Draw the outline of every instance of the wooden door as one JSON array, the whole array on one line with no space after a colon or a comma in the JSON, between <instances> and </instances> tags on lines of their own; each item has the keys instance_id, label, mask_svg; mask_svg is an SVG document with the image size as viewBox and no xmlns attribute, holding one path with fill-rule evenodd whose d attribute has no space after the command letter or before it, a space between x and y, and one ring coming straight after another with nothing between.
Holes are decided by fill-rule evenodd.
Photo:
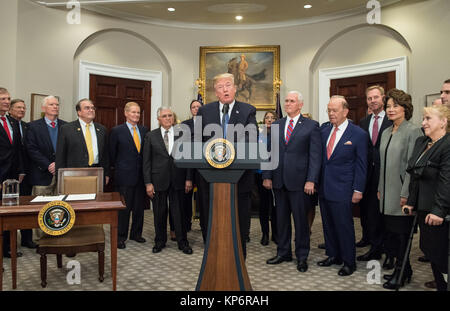
<instances>
[{"instance_id":1,"label":"wooden door","mask_svg":"<svg viewBox=\"0 0 450 311\"><path fill-rule=\"evenodd\" d=\"M367 107L365 91L369 86L376 85L382 86L386 92L390 89L396 87L395 71L363 76L351 77L331 80L330 92L330 96L335 95L341 95L345 97L350 107L348 118L352 120L358 126L359 121L367 115Z\"/></svg>"},{"instance_id":2,"label":"wooden door","mask_svg":"<svg viewBox=\"0 0 450 311\"><path fill-rule=\"evenodd\" d=\"M124 109L125 104L132 101L138 103L141 108L141 117L140 124L144 125L150 129L151 111L151 82L147 81L109 77L90 74L90 98L94 103L97 109L95 121L103 125L109 130L115 126L125 122Z\"/></svg>"},{"instance_id":3,"label":"wooden door","mask_svg":"<svg viewBox=\"0 0 450 311\"><path fill-rule=\"evenodd\" d=\"M151 128L151 82L147 81L110 77L90 74L90 98L96 107L96 117L94 121L104 125L109 132L114 126L125 123L124 108L127 103L132 101L139 104L141 108L141 116L139 124ZM112 168L111 173L111 178L109 184L105 186L104 191L109 192L114 191L114 172ZM150 204L147 196L144 202L145 210L149 208Z\"/></svg>"}]
</instances>

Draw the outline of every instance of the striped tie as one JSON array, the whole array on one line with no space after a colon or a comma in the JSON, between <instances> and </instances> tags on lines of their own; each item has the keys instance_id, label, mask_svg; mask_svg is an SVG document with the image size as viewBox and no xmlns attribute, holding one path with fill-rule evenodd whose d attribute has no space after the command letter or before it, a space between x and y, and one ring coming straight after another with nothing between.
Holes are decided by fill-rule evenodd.
<instances>
[{"instance_id":1,"label":"striped tie","mask_svg":"<svg viewBox=\"0 0 450 311\"><path fill-rule=\"evenodd\" d=\"M89 158L88 162L89 166L92 166L94 159L93 151L92 140L90 129L90 124L86 124L86 128L85 139L88 152Z\"/></svg>"},{"instance_id":2,"label":"striped tie","mask_svg":"<svg viewBox=\"0 0 450 311\"><path fill-rule=\"evenodd\" d=\"M289 122L289 123L286 134L286 139L285 137L286 144L288 144L290 137L293 131L293 120L292 118Z\"/></svg>"}]
</instances>

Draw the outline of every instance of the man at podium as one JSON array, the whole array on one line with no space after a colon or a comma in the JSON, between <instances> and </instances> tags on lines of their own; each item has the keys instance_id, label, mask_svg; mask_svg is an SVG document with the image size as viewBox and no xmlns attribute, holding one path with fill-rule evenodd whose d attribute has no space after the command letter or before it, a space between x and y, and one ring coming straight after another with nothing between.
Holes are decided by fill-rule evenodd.
<instances>
[{"instance_id":1,"label":"man at podium","mask_svg":"<svg viewBox=\"0 0 450 311\"><path fill-rule=\"evenodd\" d=\"M242 142L257 141L257 136L256 109L251 105L241 102L235 100L236 91L236 87L233 74L225 73L216 76L213 80L214 88L218 101L213 102L203 106L199 110L197 115L201 120L203 129L210 124L216 124L222 127L222 137L227 138L231 143ZM238 212L241 240L244 257L246 256L246 242L248 238L250 226L250 217L249 213L251 202L251 191L254 179L253 172L247 169L237 184L238 192ZM200 213L200 223L204 242L206 241L207 235L209 212L209 183L201 176L198 183L199 191L199 199L202 201ZM230 125L237 125L241 123L244 127L253 123L255 132L253 137L249 134L242 136L232 133ZM202 141L205 142L213 136L202 135ZM230 128L230 135L226 134Z\"/></svg>"}]
</instances>

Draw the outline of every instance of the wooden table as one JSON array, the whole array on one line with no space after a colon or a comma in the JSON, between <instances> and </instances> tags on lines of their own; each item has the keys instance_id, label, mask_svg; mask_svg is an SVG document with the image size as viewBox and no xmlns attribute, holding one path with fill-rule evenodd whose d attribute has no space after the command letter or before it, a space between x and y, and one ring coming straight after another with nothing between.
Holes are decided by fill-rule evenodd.
<instances>
[{"instance_id":1,"label":"wooden table","mask_svg":"<svg viewBox=\"0 0 450 311\"><path fill-rule=\"evenodd\" d=\"M74 208L76 215L75 226L80 225L106 224L110 225L111 268L113 288L114 292L116 290L117 250L118 211L125 207L118 192L96 194L96 200L82 201L73 201L67 202ZM17 229L26 229L39 228L38 219L39 210L47 203L29 203L35 196L24 196L20 198L19 205L13 206L0 206L0 290L2 290L3 274L1 267L3 267L3 231L10 231L11 259L12 279L13 289L16 289L17 271Z\"/></svg>"}]
</instances>

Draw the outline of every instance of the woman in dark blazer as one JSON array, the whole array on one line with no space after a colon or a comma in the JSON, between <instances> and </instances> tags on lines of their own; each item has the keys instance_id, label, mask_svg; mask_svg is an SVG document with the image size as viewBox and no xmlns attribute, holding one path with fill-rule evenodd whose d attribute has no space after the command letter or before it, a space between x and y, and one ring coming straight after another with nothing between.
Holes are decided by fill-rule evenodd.
<instances>
[{"instance_id":1,"label":"woman in dark blazer","mask_svg":"<svg viewBox=\"0 0 450 311\"><path fill-rule=\"evenodd\" d=\"M272 235L272 241L277 242L276 229L276 218L274 200L272 191L263 187L262 171L258 169L255 175L258 191L260 204L259 207L259 216L262 234L262 237L260 243L265 246L269 244L269 218L271 223ZM258 142L265 145L269 153L271 149L271 124L278 119L275 111L267 111L264 116L264 124L259 133Z\"/></svg>"},{"instance_id":2,"label":"woman in dark blazer","mask_svg":"<svg viewBox=\"0 0 450 311\"><path fill-rule=\"evenodd\" d=\"M386 282L382 286L387 289L395 289L400 274L400 270L406 250L408 239L412 225L413 217L402 214L402 206L407 203L410 177L406 170L409 158L411 157L415 142L418 136L422 136L422 132L418 126L408 121L412 118L413 108L410 95L398 89L392 89L386 94L385 101L385 108L387 116L393 123L393 125L385 129L382 133L380 145L380 176L378 189L378 193L380 201L380 211L383 217L385 231L383 240L388 257L396 257L396 263L394 273L390 275L385 275ZM399 281L400 285L404 284L406 278L409 282L413 273L408 258L406 267L403 275L403 279Z\"/></svg>"},{"instance_id":3,"label":"woman in dark blazer","mask_svg":"<svg viewBox=\"0 0 450 311\"><path fill-rule=\"evenodd\" d=\"M422 125L426 136L418 138L415 144L414 150L407 169L411 176L410 187L410 195L404 209L408 208L410 213L413 210L417 212L420 234L420 248L430 260L438 291L445 291L447 287L443 274L448 274L448 224L444 222L444 218L449 214L450 202L450 121L450 110L444 106L424 108L424 115Z\"/></svg>"}]
</instances>

